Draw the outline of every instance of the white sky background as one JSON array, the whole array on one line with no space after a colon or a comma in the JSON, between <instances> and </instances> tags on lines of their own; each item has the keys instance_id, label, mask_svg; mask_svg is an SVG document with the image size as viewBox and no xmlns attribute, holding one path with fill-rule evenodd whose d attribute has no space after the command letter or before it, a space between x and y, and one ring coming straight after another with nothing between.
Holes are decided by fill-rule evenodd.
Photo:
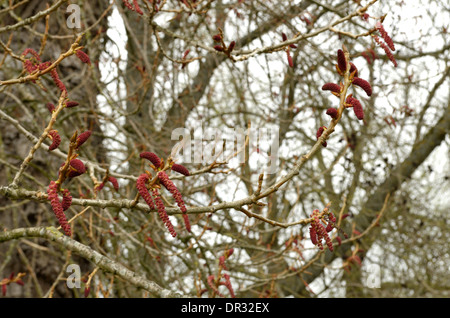
<instances>
[{"instance_id":1,"label":"white sky background","mask_svg":"<svg viewBox=\"0 0 450 318\"><path fill-rule=\"evenodd\" d=\"M397 38L393 39L407 44L421 42L421 49L425 52L440 48L444 45L444 39L441 34L437 34L430 42L429 38L421 40L422 33L427 33L431 26L437 26L447 27L450 33L450 12L441 11L434 1L407 0L407 4L388 14L384 22L384 26L388 30L397 29ZM110 21L110 27L107 34L114 40L116 45L109 45L108 50L114 57L120 57L123 61L122 65L124 71L127 53L125 48L126 42L126 32L119 13L114 8ZM449 175L450 167L449 150L447 145L450 143L448 135L446 141L435 151L431 154L422 167L428 165L433 166L433 172L426 178L442 179L444 175ZM441 77L442 65L427 65L428 72L418 73L424 66L419 64L415 70L411 65L410 70L416 72L417 79L435 75L431 82L435 82ZM436 195L436 201L432 203L437 209L444 210L449 208L450 187L447 182L447 186L434 191L440 191ZM111 82L107 87L111 99L125 104L126 93L122 82L118 88L116 82ZM116 65L105 60L101 69L102 81L107 81L117 76ZM125 160L126 154L120 151L120 145L110 145L118 148L119 152L114 153L111 170L118 172L121 160ZM108 127L105 131L107 135L116 138L119 133L114 124L104 123ZM113 113L104 97L100 97L99 102L104 112ZM450 97L448 91L441 90L436 98L444 100ZM236 192L231 192L229 198L225 196L224 199L236 199ZM311 287L316 291L320 291L321 287L312 283ZM386 114L393 111L392 107L386 106ZM124 119L116 115L115 120L124 122ZM427 90L418 93L423 97ZM424 11L429 10L433 19ZM390 98L386 105L393 103ZM375 16L384 12L374 12ZM396 102L401 103L401 95ZM420 169L415 174L424 173ZM381 55L381 50L376 52ZM386 72L390 70L386 66ZM421 102L424 98L418 98ZM398 46L401 53L402 48ZM447 44L449 40L447 36Z\"/></svg>"}]
</instances>

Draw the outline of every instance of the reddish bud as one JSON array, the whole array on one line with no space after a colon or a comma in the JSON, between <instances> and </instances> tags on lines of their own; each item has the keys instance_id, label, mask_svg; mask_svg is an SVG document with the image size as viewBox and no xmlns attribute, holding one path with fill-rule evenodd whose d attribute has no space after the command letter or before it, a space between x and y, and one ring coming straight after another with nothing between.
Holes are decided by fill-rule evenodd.
<instances>
[{"instance_id":1,"label":"reddish bud","mask_svg":"<svg viewBox=\"0 0 450 318\"><path fill-rule=\"evenodd\" d=\"M56 109L55 105L49 102L49 103L46 104L46 106L50 113L51 113Z\"/></svg>"},{"instance_id":2,"label":"reddish bud","mask_svg":"<svg viewBox=\"0 0 450 318\"><path fill-rule=\"evenodd\" d=\"M228 53L231 53L233 50L236 44L236 43L237 42L234 41L230 42L230 43L228 47Z\"/></svg>"},{"instance_id":3,"label":"reddish bud","mask_svg":"<svg viewBox=\"0 0 450 318\"><path fill-rule=\"evenodd\" d=\"M79 105L79 103L75 101L67 101L66 104L66 108L71 108L75 107Z\"/></svg>"},{"instance_id":4,"label":"reddish bud","mask_svg":"<svg viewBox=\"0 0 450 318\"><path fill-rule=\"evenodd\" d=\"M338 66L339 70L343 73L345 73L347 68L347 63L344 51L340 49L337 52L337 58Z\"/></svg>"},{"instance_id":5,"label":"reddish bud","mask_svg":"<svg viewBox=\"0 0 450 318\"><path fill-rule=\"evenodd\" d=\"M84 290L84 296L87 298L89 296L90 292L90 286L86 286Z\"/></svg>"},{"instance_id":6,"label":"reddish bud","mask_svg":"<svg viewBox=\"0 0 450 318\"><path fill-rule=\"evenodd\" d=\"M73 178L78 176L86 172L86 168L82 161L78 159L72 159L70 162L70 168L68 176L69 178Z\"/></svg>"},{"instance_id":7,"label":"reddish bud","mask_svg":"<svg viewBox=\"0 0 450 318\"><path fill-rule=\"evenodd\" d=\"M215 42L221 42L222 38L222 35L221 34L217 34L212 37Z\"/></svg>"},{"instance_id":8,"label":"reddish bud","mask_svg":"<svg viewBox=\"0 0 450 318\"><path fill-rule=\"evenodd\" d=\"M371 96L372 94L372 88L369 82L361 78L357 77L355 77L352 82L352 84L360 87L365 91L368 96Z\"/></svg>"},{"instance_id":9,"label":"reddish bud","mask_svg":"<svg viewBox=\"0 0 450 318\"><path fill-rule=\"evenodd\" d=\"M354 75L352 76L357 77L358 75L358 70L355 65L351 62L350 63L350 73L351 75L354 71Z\"/></svg>"},{"instance_id":10,"label":"reddish bud","mask_svg":"<svg viewBox=\"0 0 450 318\"><path fill-rule=\"evenodd\" d=\"M287 57L288 63L291 68L295 67L294 66L293 60L290 54L290 51L288 50L285 52L287 53Z\"/></svg>"},{"instance_id":11,"label":"reddish bud","mask_svg":"<svg viewBox=\"0 0 450 318\"><path fill-rule=\"evenodd\" d=\"M224 48L220 45L215 45L214 48L215 50L220 52L224 51Z\"/></svg>"},{"instance_id":12,"label":"reddish bud","mask_svg":"<svg viewBox=\"0 0 450 318\"><path fill-rule=\"evenodd\" d=\"M317 140L318 139L319 139L323 133L326 128L325 126L320 126L316 133ZM322 144L323 147L326 147L327 146L327 142L325 140Z\"/></svg>"},{"instance_id":13,"label":"reddish bud","mask_svg":"<svg viewBox=\"0 0 450 318\"><path fill-rule=\"evenodd\" d=\"M287 37L285 33L282 33L282 39L283 41L287 41Z\"/></svg>"},{"instance_id":14,"label":"reddish bud","mask_svg":"<svg viewBox=\"0 0 450 318\"><path fill-rule=\"evenodd\" d=\"M160 167L161 163L161 161L159 157L154 153L150 152L143 152L140 154L140 158L143 158L149 160L156 168Z\"/></svg>"},{"instance_id":15,"label":"reddish bud","mask_svg":"<svg viewBox=\"0 0 450 318\"><path fill-rule=\"evenodd\" d=\"M335 108L328 108L326 112L326 114L330 116L330 117L334 119L337 118L338 112L339 111Z\"/></svg>"}]
</instances>

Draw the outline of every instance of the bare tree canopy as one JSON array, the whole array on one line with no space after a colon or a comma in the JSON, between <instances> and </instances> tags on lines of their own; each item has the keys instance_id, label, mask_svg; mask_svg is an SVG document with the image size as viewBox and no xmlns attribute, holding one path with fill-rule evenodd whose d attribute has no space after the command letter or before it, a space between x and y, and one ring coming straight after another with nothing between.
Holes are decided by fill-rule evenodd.
<instances>
[{"instance_id":1,"label":"bare tree canopy","mask_svg":"<svg viewBox=\"0 0 450 318\"><path fill-rule=\"evenodd\" d=\"M450 13L447 1L321 0L178 0L50 1L3 1L0 7L0 297L76 298L80 297L123 298L185 297L190 298L450 297L449 255L450 162L449 158L450 102Z\"/></svg>"}]
</instances>

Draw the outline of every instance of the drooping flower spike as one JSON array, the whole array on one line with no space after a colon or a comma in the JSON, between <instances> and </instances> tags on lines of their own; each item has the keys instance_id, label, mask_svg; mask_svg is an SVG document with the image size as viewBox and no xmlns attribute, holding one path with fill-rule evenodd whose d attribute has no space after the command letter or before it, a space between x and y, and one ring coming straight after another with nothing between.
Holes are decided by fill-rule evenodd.
<instances>
[{"instance_id":1,"label":"drooping flower spike","mask_svg":"<svg viewBox=\"0 0 450 318\"><path fill-rule=\"evenodd\" d=\"M187 213L186 214L187 210L184 201L181 194L175 185L169 178L167 174L163 171L159 171L161 172L158 172L158 178L162 184L172 195L175 200L175 201L182 212L182 214L185 224L186 230L191 233L191 227Z\"/></svg>"},{"instance_id":2,"label":"drooping flower spike","mask_svg":"<svg viewBox=\"0 0 450 318\"><path fill-rule=\"evenodd\" d=\"M62 228L67 236L71 236L71 228L65 216L63 206L58 197L58 186L56 182L55 181L51 181L49 186L47 190L48 195L48 199L50 202L53 211L58 220L59 223Z\"/></svg>"},{"instance_id":3,"label":"drooping flower spike","mask_svg":"<svg viewBox=\"0 0 450 318\"><path fill-rule=\"evenodd\" d=\"M153 210L155 207L153 200L147 188L146 184L149 180L149 176L145 173L142 173L138 178L136 182L136 187L139 193L139 194L144 200L149 207Z\"/></svg>"}]
</instances>

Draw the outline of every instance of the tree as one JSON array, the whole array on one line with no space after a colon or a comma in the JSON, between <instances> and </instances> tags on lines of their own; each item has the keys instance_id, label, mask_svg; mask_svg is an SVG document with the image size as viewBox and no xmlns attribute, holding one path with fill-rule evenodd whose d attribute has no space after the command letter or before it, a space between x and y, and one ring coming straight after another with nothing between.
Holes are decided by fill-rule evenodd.
<instances>
[{"instance_id":1,"label":"tree","mask_svg":"<svg viewBox=\"0 0 450 318\"><path fill-rule=\"evenodd\" d=\"M0 36L3 58L0 63L1 123L1 155L0 278L4 296L75 297L292 297L448 296L448 222L446 217L448 188L449 75L445 3L436 0L427 10L417 1L422 16L412 18L397 15L407 6L403 2L369 1L228 1L222 0L79 2L74 6L60 0L48 5L38 2L3 5ZM415 33L403 31L403 25L411 25L414 19L434 22Z\"/></svg>"}]
</instances>

